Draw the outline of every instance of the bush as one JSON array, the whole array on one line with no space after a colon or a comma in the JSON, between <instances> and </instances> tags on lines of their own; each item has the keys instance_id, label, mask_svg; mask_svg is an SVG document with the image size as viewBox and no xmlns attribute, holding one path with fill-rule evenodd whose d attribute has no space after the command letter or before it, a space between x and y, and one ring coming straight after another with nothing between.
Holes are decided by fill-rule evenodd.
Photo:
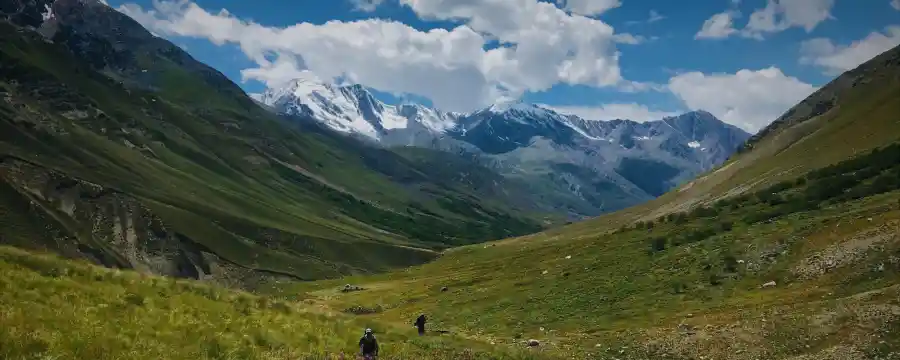
<instances>
[{"instance_id":1,"label":"bush","mask_svg":"<svg viewBox=\"0 0 900 360\"><path fill-rule=\"evenodd\" d=\"M718 286L722 284L722 277L718 274L714 273L709 275L708 280L709 284L714 286Z\"/></svg>"},{"instance_id":2,"label":"bush","mask_svg":"<svg viewBox=\"0 0 900 360\"><path fill-rule=\"evenodd\" d=\"M738 262L737 260L734 256L730 255L726 255L723 260L724 264L724 270L729 273L737 273L738 271Z\"/></svg>"},{"instance_id":3,"label":"bush","mask_svg":"<svg viewBox=\"0 0 900 360\"><path fill-rule=\"evenodd\" d=\"M730 232L733 228L733 223L730 221L722 221L724 222L720 223L720 228L722 232Z\"/></svg>"},{"instance_id":4,"label":"bush","mask_svg":"<svg viewBox=\"0 0 900 360\"><path fill-rule=\"evenodd\" d=\"M695 218L706 218L713 217L717 216L719 212L717 208L702 206L693 210L690 217Z\"/></svg>"},{"instance_id":5,"label":"bush","mask_svg":"<svg viewBox=\"0 0 900 360\"><path fill-rule=\"evenodd\" d=\"M358 305L346 308L343 312L351 314L358 315L374 314L382 312L382 308L379 304L373 307L369 307Z\"/></svg>"},{"instance_id":6,"label":"bush","mask_svg":"<svg viewBox=\"0 0 900 360\"><path fill-rule=\"evenodd\" d=\"M667 242L666 238L660 237L652 240L651 241L651 249L656 252L663 251L667 248L666 247Z\"/></svg>"}]
</instances>

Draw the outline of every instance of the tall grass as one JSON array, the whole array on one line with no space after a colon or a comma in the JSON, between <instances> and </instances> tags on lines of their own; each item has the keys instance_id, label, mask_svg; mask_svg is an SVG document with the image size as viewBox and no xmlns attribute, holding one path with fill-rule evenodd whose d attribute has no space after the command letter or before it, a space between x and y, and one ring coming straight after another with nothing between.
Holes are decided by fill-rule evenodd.
<instances>
[{"instance_id":1,"label":"tall grass","mask_svg":"<svg viewBox=\"0 0 900 360\"><path fill-rule=\"evenodd\" d=\"M361 331L367 327L375 328L382 347L383 359L526 359L528 354L516 354L449 337L418 338L411 331L329 312L309 304L291 303L187 281L149 276L132 272L111 270L63 260L53 256L31 254L14 248L0 247L0 341L0 358L13 360L44 359L313 359L339 358L339 354L353 354Z\"/></svg>"}]
</instances>

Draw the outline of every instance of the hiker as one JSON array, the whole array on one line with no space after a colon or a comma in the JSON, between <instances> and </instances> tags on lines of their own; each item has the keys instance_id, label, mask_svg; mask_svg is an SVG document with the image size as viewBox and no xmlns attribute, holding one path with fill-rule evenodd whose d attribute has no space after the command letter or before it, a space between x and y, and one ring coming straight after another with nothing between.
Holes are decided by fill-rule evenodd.
<instances>
[{"instance_id":1,"label":"hiker","mask_svg":"<svg viewBox=\"0 0 900 360\"><path fill-rule=\"evenodd\" d=\"M416 320L414 324L418 329L418 333L421 337L425 332L425 328L426 318L424 314L421 314Z\"/></svg>"},{"instance_id":2,"label":"hiker","mask_svg":"<svg viewBox=\"0 0 900 360\"><path fill-rule=\"evenodd\" d=\"M367 328L365 331L365 335L361 338L359 342L360 350L360 354L362 358L367 360L374 359L378 356L378 344L376 339L371 329Z\"/></svg>"}]
</instances>

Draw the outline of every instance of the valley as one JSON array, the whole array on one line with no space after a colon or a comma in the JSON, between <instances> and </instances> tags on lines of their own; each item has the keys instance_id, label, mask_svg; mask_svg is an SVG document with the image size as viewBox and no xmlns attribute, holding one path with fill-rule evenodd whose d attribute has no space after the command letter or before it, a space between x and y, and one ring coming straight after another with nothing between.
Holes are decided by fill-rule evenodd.
<instances>
[{"instance_id":1,"label":"valley","mask_svg":"<svg viewBox=\"0 0 900 360\"><path fill-rule=\"evenodd\" d=\"M284 87L251 96L224 75L99 0L0 0L0 272L0 357L7 359L316 359L353 354L363 328L374 328L386 359L781 359L900 360L900 46L839 75L753 136L701 109L653 121L586 119L534 104L507 102L462 114L416 104L386 105L362 85L332 85L307 72ZM420 314L428 315L427 336L417 336L411 322Z\"/></svg>"}]
</instances>

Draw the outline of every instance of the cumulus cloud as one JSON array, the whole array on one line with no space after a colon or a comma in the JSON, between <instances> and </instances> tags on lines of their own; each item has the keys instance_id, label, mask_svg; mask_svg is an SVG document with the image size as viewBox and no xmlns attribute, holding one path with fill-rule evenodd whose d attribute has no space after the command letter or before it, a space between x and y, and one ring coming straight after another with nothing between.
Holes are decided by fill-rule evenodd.
<instances>
[{"instance_id":1,"label":"cumulus cloud","mask_svg":"<svg viewBox=\"0 0 900 360\"><path fill-rule=\"evenodd\" d=\"M714 15L709 19L705 21L701 30L694 38L719 39L734 35L758 39L763 39L766 34L777 33L794 27L803 28L808 34L821 23L832 18L831 12L836 0L768 0L766 6L751 13L747 24L743 29L737 30L733 25L733 21L736 17L737 11L728 11ZM733 2L735 6L739 3Z\"/></svg>"},{"instance_id":2,"label":"cumulus cloud","mask_svg":"<svg viewBox=\"0 0 900 360\"><path fill-rule=\"evenodd\" d=\"M900 11L900 0L894 0L890 3L893 8L899 11Z\"/></svg>"},{"instance_id":3,"label":"cumulus cloud","mask_svg":"<svg viewBox=\"0 0 900 360\"><path fill-rule=\"evenodd\" d=\"M822 68L825 74L836 75L851 69L890 49L900 45L900 25L886 27L884 32L873 32L864 38L853 42L848 45L836 45L830 39L818 38L805 41L801 45L801 63L818 66Z\"/></svg>"},{"instance_id":4,"label":"cumulus cloud","mask_svg":"<svg viewBox=\"0 0 900 360\"><path fill-rule=\"evenodd\" d=\"M790 108L813 92L816 88L793 77L787 76L779 68L771 67L759 70L741 70L733 74L722 73L714 74L706 74L698 72L692 72L676 75L670 79L668 87L690 110L706 110L722 120L751 132L755 132L772 122Z\"/></svg>"},{"instance_id":5,"label":"cumulus cloud","mask_svg":"<svg viewBox=\"0 0 900 360\"><path fill-rule=\"evenodd\" d=\"M750 19L744 31L745 36L760 37L765 33L779 32L792 27L801 27L809 34L818 24L832 18L831 12L836 0L769 0L766 7L756 11L750 15Z\"/></svg>"},{"instance_id":6,"label":"cumulus cloud","mask_svg":"<svg viewBox=\"0 0 900 360\"><path fill-rule=\"evenodd\" d=\"M729 11L728 11L714 15L705 21L700 31L695 35L695 39L716 39L725 38L738 31L734 28L734 19L739 15L737 12Z\"/></svg>"},{"instance_id":7,"label":"cumulus cloud","mask_svg":"<svg viewBox=\"0 0 900 360\"><path fill-rule=\"evenodd\" d=\"M398 0L422 18L447 20L463 24L451 29L436 29L421 31L399 22L371 19L351 22L331 21L321 24L302 23L282 28L266 26L240 19L225 10L211 12L188 0L155 0L151 9L132 4L123 5L118 9L149 29L164 36L206 38L216 44L235 44L259 66L242 72L245 79L260 80L270 86L276 86L301 70L309 69L325 79L342 78L384 91L400 94L416 94L430 99L438 107L453 111L468 111L491 103L500 98L517 97L526 91L542 91L558 83L577 84L600 87L624 84L618 64L619 54L614 47L617 42L636 43L643 40L635 36L616 37L612 27L599 20L567 13L553 4L534 0L495 1L491 0L444 1L438 0ZM591 2L589 7L578 1L570 1L565 5L574 9L598 11L600 2ZM501 47L486 50L486 43L500 41ZM365 4L376 4L380 1L368 0Z\"/></svg>"},{"instance_id":8,"label":"cumulus cloud","mask_svg":"<svg viewBox=\"0 0 900 360\"><path fill-rule=\"evenodd\" d=\"M556 3L565 9L573 13L588 16L594 16L599 15L611 9L621 6L621 2L618 0L556 0Z\"/></svg>"},{"instance_id":9,"label":"cumulus cloud","mask_svg":"<svg viewBox=\"0 0 900 360\"><path fill-rule=\"evenodd\" d=\"M620 103L616 104L607 104L596 106L557 106L541 105L562 114L575 115L588 120L605 120L626 119L641 122L660 120L666 117L678 115L683 112L675 111L663 111L650 109L647 106L634 103Z\"/></svg>"}]
</instances>

